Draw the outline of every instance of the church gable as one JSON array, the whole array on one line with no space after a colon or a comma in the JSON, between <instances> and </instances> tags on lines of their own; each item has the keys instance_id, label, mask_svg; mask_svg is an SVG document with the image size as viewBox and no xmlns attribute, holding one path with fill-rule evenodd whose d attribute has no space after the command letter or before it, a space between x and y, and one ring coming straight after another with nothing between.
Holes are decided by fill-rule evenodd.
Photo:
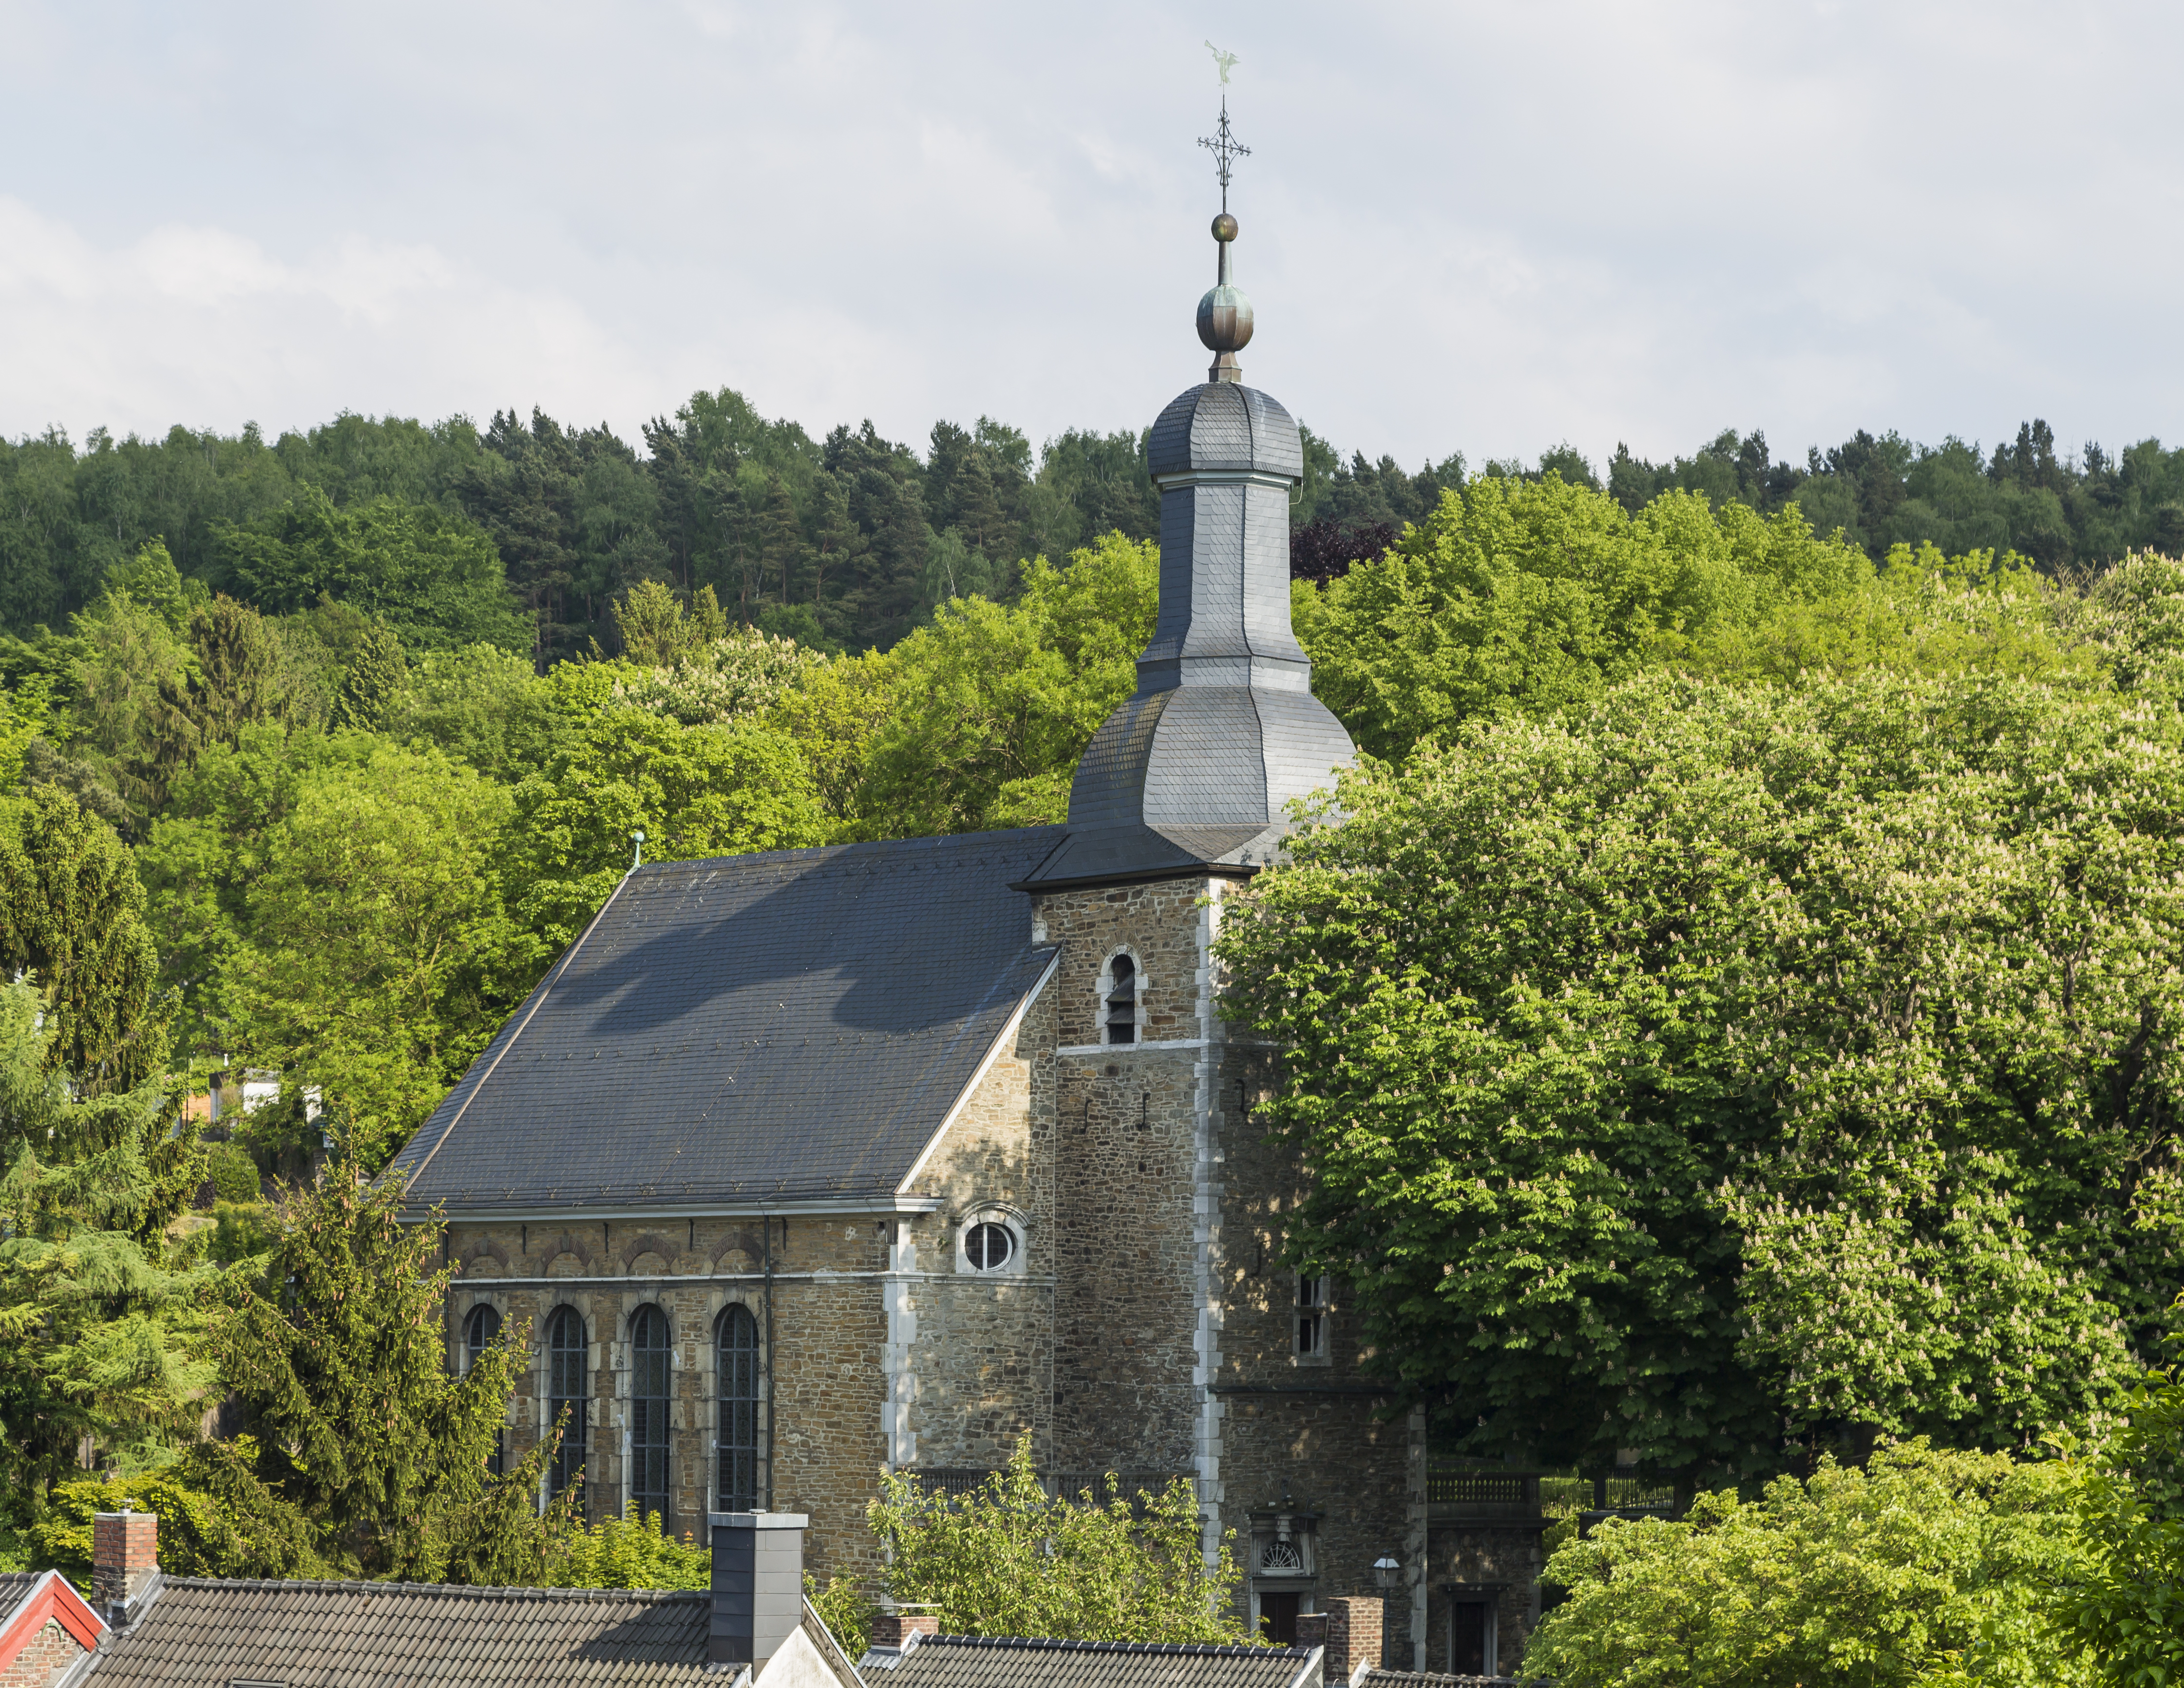
<instances>
[{"instance_id":1,"label":"church gable","mask_svg":"<svg viewBox=\"0 0 2184 1688\"><path fill-rule=\"evenodd\" d=\"M649 865L634 871L392 1167L410 1181L410 1202L475 1215L574 1207L623 1209L866 1199L889 1201L981 1070L1050 964L1051 950L1033 944L1028 899L1008 886L1034 871L1061 837L1061 828L1030 830Z\"/></svg>"}]
</instances>

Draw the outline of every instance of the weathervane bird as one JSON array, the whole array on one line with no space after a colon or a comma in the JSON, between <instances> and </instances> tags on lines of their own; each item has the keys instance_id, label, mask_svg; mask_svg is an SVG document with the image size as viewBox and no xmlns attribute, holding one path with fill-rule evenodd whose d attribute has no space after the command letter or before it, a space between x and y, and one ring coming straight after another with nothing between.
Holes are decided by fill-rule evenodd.
<instances>
[{"instance_id":1,"label":"weathervane bird","mask_svg":"<svg viewBox=\"0 0 2184 1688\"><path fill-rule=\"evenodd\" d=\"M1238 61L1237 54L1223 53L1208 40L1205 43L1213 54L1223 87L1221 112L1216 137L1201 138L1199 144L1213 153L1217 160L1217 174L1222 193L1223 214L1227 212L1226 196L1230 183L1232 161L1238 156L1248 156L1251 149L1234 142L1226 110L1226 91L1231 69Z\"/></svg>"}]
</instances>

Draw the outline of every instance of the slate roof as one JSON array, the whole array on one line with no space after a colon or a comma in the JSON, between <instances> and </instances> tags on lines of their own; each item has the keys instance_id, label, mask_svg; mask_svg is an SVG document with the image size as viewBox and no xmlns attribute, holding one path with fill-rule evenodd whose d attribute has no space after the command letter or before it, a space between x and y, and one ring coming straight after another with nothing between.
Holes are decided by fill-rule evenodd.
<instances>
[{"instance_id":1,"label":"slate roof","mask_svg":"<svg viewBox=\"0 0 2184 1688\"><path fill-rule=\"evenodd\" d=\"M1396 1671L1375 1668L1367 1673L1360 1688L1521 1688L1524 1680L1512 1677Z\"/></svg>"},{"instance_id":2,"label":"slate roof","mask_svg":"<svg viewBox=\"0 0 2184 1688\"><path fill-rule=\"evenodd\" d=\"M103 1636L86 1681L100 1688L142 1684L170 1688L226 1688L236 1680L279 1683L288 1688L593 1688L720 1682L705 1670L711 1601L708 1592L500 1589L405 1584L283 1582L169 1577L147 1613L129 1628Z\"/></svg>"},{"instance_id":3,"label":"slate roof","mask_svg":"<svg viewBox=\"0 0 2184 1688\"><path fill-rule=\"evenodd\" d=\"M0 1573L0 1626L3 1626L34 1590L45 1573L42 1572Z\"/></svg>"},{"instance_id":4,"label":"slate roof","mask_svg":"<svg viewBox=\"0 0 2184 1688\"><path fill-rule=\"evenodd\" d=\"M1300 480L1304 473L1300 431L1284 405L1266 393L1239 383L1205 383L1187 390L1169 403L1155 422L1148 441L1149 471L1153 478L1194 471L1262 471Z\"/></svg>"},{"instance_id":5,"label":"slate roof","mask_svg":"<svg viewBox=\"0 0 2184 1688\"><path fill-rule=\"evenodd\" d=\"M928 1635L903 1653L892 1668L861 1668L870 1688L1293 1688L1318 1650L1212 1645L1068 1641L1054 1640Z\"/></svg>"},{"instance_id":6,"label":"slate roof","mask_svg":"<svg viewBox=\"0 0 2184 1688\"><path fill-rule=\"evenodd\" d=\"M1061 841L1065 829L1050 827L645 865L632 873L389 1169L410 1177L410 1204L475 1213L891 1199L1053 959L1055 948L1033 946L1029 902L1011 885L1029 875Z\"/></svg>"}]
</instances>

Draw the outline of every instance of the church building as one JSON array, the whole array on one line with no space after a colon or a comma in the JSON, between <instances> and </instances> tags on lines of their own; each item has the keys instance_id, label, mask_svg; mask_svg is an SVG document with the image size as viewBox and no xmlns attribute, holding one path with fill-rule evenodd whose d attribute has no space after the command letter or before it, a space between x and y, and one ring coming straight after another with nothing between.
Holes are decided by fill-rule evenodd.
<instances>
[{"instance_id":1,"label":"church building","mask_svg":"<svg viewBox=\"0 0 2184 1688\"><path fill-rule=\"evenodd\" d=\"M1231 278L1235 220L1215 220L1219 278L1197 313L1214 366L1160 412L1149 445L1162 504L1159 619L1136 685L1084 752L1064 825L644 865L632 870L393 1165L416 1220L440 1210L453 1281L447 1332L459 1366L510 1325L528 1325L532 1355L510 1406L504 1457L519 1458L566 1409L570 1428L546 1487L580 1483L590 1516L658 1511L675 1533L752 1507L809 1514L811 1568L875 1579L879 1557L864 1512L884 1467L961 1488L1001 1465L1027 1428L1042 1473L1072 1491L1115 1471L1130 1488L1188 1477L1201 1502L1208 1552L1233 1531L1246 1620L1281 1641L1335 1596L1386 1593L1389 1667L1489 1672L1513 1668L1537 1611L1538 1484L1521 1473L1446 1476L1429 1461L1423 1414L1396 1412L1364 1370L1340 1281L1300 1277L1277 1265L1301 1172L1252 1117L1280 1054L1223 1021L1213 946L1229 898L1281 849L1287 803L1326 785L1354 754L1345 729L1316 698L1289 613L1289 500L1303 468L1298 428L1279 402L1240 379L1252 312Z\"/></svg>"}]
</instances>

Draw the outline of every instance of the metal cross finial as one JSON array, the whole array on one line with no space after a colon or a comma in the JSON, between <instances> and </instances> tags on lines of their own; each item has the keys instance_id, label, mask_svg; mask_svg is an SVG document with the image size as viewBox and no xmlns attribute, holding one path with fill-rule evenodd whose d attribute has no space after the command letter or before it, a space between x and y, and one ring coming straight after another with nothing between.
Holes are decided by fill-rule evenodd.
<instances>
[{"instance_id":1,"label":"metal cross finial","mask_svg":"<svg viewBox=\"0 0 2184 1688\"><path fill-rule=\"evenodd\" d=\"M1218 181L1222 192L1222 210L1226 213L1226 195L1230 183L1233 159L1250 155L1251 149L1234 141L1226 109L1225 93L1231 68L1238 62L1236 54L1223 53L1208 40L1206 43L1215 59L1223 89L1221 113L1216 137L1201 137L1198 143L1213 153L1217 159Z\"/></svg>"}]
</instances>

